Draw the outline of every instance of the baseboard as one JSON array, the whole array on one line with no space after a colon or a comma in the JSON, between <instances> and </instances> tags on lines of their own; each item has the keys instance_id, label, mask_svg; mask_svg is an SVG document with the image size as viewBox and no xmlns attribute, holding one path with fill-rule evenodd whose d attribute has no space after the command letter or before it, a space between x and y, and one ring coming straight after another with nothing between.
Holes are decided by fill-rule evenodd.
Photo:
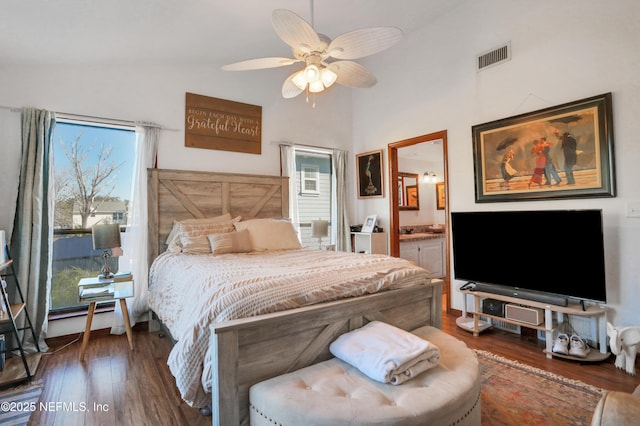
<instances>
[{"instance_id":1,"label":"baseboard","mask_svg":"<svg viewBox=\"0 0 640 426\"><path fill-rule=\"evenodd\" d=\"M58 347L67 344L71 341L80 337L84 333L82 332L77 333L47 338L45 338L45 341L49 347ZM104 337L110 335L111 328L103 328L99 329L91 330L90 339L100 337ZM142 322L138 322L135 326L131 327L133 331L149 331L149 326L147 321Z\"/></svg>"}]
</instances>

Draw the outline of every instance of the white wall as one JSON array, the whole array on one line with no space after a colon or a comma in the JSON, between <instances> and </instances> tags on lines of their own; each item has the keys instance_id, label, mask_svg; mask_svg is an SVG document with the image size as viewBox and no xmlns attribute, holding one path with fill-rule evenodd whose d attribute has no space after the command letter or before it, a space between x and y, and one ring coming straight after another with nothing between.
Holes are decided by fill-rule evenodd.
<instances>
[{"instance_id":1,"label":"white wall","mask_svg":"<svg viewBox=\"0 0 640 426\"><path fill-rule=\"evenodd\" d=\"M640 111L640 52L637 47L640 42L640 3L633 0L599 1L567 0L560 2L553 0L485 0L466 2L456 10L421 31L408 35L397 49L390 49L388 66L377 73L382 93L358 92L354 95L354 151L359 152L383 148L389 143L444 129L448 131L449 192L451 211L478 210L589 208L603 208L604 217L609 320L619 325L640 324L637 302L640 298L640 264L636 255L640 242L640 219L625 217L625 203L640 200L639 172L640 156L637 122ZM475 204L471 126L600 94L613 93L617 194L616 198L484 204ZM474 69L476 56L509 41L513 47L512 61L479 73ZM389 224L388 200L357 200L356 215L362 216L375 211L385 227ZM452 298L454 307L461 309L462 299L454 289ZM554 261L553 257L544 260L551 272ZM456 289L461 283L454 280L451 288Z\"/></svg>"},{"instance_id":2,"label":"white wall","mask_svg":"<svg viewBox=\"0 0 640 426\"><path fill-rule=\"evenodd\" d=\"M14 159L19 158L21 146L20 142L20 114L15 111L4 108L0 110L0 160L3 160L0 164L0 230L5 230L7 243L10 242L14 219L18 189L18 179L20 171L20 164Z\"/></svg>"}]
</instances>

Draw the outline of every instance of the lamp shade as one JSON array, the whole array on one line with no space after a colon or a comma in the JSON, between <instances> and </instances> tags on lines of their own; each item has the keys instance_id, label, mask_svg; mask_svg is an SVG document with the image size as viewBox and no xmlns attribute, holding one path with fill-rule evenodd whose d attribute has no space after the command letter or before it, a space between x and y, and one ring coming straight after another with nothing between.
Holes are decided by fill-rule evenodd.
<instances>
[{"instance_id":1,"label":"lamp shade","mask_svg":"<svg viewBox=\"0 0 640 426\"><path fill-rule=\"evenodd\" d=\"M119 224L102 224L92 226L92 238L94 250L104 249L103 250L116 248L117 247L121 247L120 230Z\"/></svg>"},{"instance_id":2,"label":"lamp shade","mask_svg":"<svg viewBox=\"0 0 640 426\"><path fill-rule=\"evenodd\" d=\"M328 228L329 222L326 220L313 220L312 222L311 220L312 226L312 237L316 238L327 237L328 235Z\"/></svg>"}]
</instances>

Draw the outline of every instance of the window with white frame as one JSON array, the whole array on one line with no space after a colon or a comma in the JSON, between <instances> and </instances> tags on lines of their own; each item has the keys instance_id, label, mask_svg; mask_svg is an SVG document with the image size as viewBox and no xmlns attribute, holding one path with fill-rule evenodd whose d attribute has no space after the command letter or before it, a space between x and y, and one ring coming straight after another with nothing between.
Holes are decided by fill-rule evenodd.
<instances>
[{"instance_id":1,"label":"window with white frame","mask_svg":"<svg viewBox=\"0 0 640 426\"><path fill-rule=\"evenodd\" d=\"M301 170L301 193L304 194L318 195L320 192L320 184L319 180L320 176L320 169L318 165L312 164L308 164L303 163Z\"/></svg>"},{"instance_id":2,"label":"window with white frame","mask_svg":"<svg viewBox=\"0 0 640 426\"><path fill-rule=\"evenodd\" d=\"M300 225L300 236L302 244L309 247L325 246L332 243L333 239L332 225L336 215L334 197L334 178L332 168L332 151L300 148L296 147L296 175L298 220ZM329 235L321 238L313 237L311 225L313 220L329 220Z\"/></svg>"},{"instance_id":3,"label":"window with white frame","mask_svg":"<svg viewBox=\"0 0 640 426\"><path fill-rule=\"evenodd\" d=\"M125 231L127 219L127 207L132 192L136 139L135 128L99 124L73 120L57 119L53 135L53 164L55 180L53 256L50 298L50 312L55 313L85 309L78 301L77 284L80 278L97 276L103 264L101 253L93 250L91 227L96 224L117 223L121 224L121 232ZM118 257L113 257L108 261L113 270L117 270Z\"/></svg>"}]
</instances>

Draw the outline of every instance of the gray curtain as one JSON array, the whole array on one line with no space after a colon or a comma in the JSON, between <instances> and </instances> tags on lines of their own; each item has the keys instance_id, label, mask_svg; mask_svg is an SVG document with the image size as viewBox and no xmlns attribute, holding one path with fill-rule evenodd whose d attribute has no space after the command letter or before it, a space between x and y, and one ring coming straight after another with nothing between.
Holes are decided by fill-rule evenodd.
<instances>
[{"instance_id":1,"label":"gray curtain","mask_svg":"<svg viewBox=\"0 0 640 426\"><path fill-rule=\"evenodd\" d=\"M51 269L53 226L53 196L52 133L55 126L55 113L31 108L23 108L22 113L22 149L17 204L10 249L19 282L26 304L27 311L34 327L40 349L44 352L47 348L44 338L46 334L51 282ZM23 341L25 351L33 352L37 349L30 333L25 331ZM25 316L21 315L17 318L22 327L25 323Z\"/></svg>"},{"instance_id":2,"label":"gray curtain","mask_svg":"<svg viewBox=\"0 0 640 426\"><path fill-rule=\"evenodd\" d=\"M350 225L349 221L347 185L347 152L342 150L335 149L333 152L333 161L334 173L336 181L336 201L337 215L336 238L336 249L340 251L351 251Z\"/></svg>"}]
</instances>

